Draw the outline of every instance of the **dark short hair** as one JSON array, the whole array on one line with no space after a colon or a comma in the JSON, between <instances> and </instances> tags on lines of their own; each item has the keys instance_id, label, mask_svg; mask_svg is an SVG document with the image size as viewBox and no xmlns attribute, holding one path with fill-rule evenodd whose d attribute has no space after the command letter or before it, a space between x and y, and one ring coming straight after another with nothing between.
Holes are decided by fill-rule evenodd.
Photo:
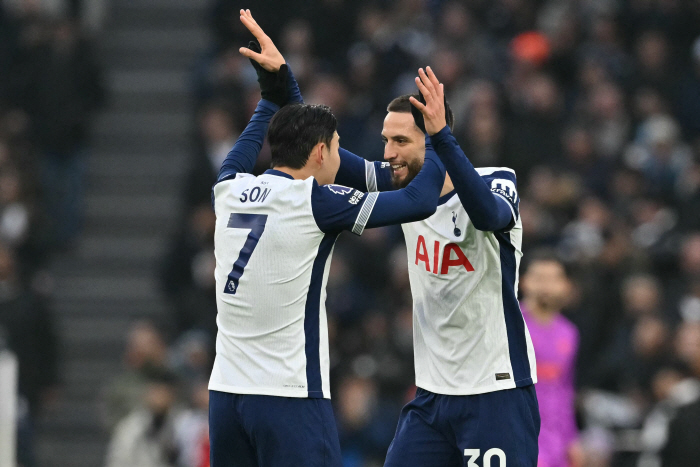
<instances>
[{"instance_id":1,"label":"dark short hair","mask_svg":"<svg viewBox=\"0 0 700 467\"><path fill-rule=\"evenodd\" d=\"M572 273L571 268L555 250L548 248L541 248L530 253L523 258L522 271L526 272L533 264L542 262L547 263L555 263L560 265L566 277L571 279Z\"/></svg>"},{"instance_id":2,"label":"dark short hair","mask_svg":"<svg viewBox=\"0 0 700 467\"><path fill-rule=\"evenodd\" d=\"M292 104L285 106L276 113L269 124L268 133L268 139L271 149L271 167L285 167L296 169L304 167L314 146L323 141L329 148L337 127L337 121L330 108L324 105Z\"/></svg>"},{"instance_id":3,"label":"dark short hair","mask_svg":"<svg viewBox=\"0 0 700 467\"><path fill-rule=\"evenodd\" d=\"M412 105L409 99L410 97L419 98L419 94L404 94L392 100L387 107L387 112L410 113ZM446 122L452 131L454 125L454 115L449 105L449 102L446 102Z\"/></svg>"}]
</instances>

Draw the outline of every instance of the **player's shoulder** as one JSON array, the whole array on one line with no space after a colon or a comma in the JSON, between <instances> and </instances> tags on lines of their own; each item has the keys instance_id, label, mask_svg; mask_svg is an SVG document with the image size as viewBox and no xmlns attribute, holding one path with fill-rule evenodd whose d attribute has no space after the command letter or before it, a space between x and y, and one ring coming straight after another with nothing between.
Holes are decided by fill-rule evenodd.
<instances>
[{"instance_id":1,"label":"player's shoulder","mask_svg":"<svg viewBox=\"0 0 700 467\"><path fill-rule=\"evenodd\" d=\"M357 205L364 197L365 193L353 188L342 185L332 184L320 185L314 180L313 184L312 199L324 202L332 203L347 202L353 205Z\"/></svg>"},{"instance_id":2,"label":"player's shoulder","mask_svg":"<svg viewBox=\"0 0 700 467\"><path fill-rule=\"evenodd\" d=\"M257 178L253 174L240 172L238 173L232 174L225 176L215 182L214 187L219 185L226 184L243 180L251 180Z\"/></svg>"},{"instance_id":3,"label":"player's shoulder","mask_svg":"<svg viewBox=\"0 0 700 467\"><path fill-rule=\"evenodd\" d=\"M476 168L477 173L481 176L485 178L498 178L496 177L505 178L516 179L516 174L514 170L510 168L506 167L482 167L480 168Z\"/></svg>"},{"instance_id":4,"label":"player's shoulder","mask_svg":"<svg viewBox=\"0 0 700 467\"><path fill-rule=\"evenodd\" d=\"M486 167L476 169L482 178L488 185L492 192L502 197L512 205L515 206L514 215L517 215L517 206L519 199L517 189L517 181L515 171L507 167Z\"/></svg>"}]
</instances>

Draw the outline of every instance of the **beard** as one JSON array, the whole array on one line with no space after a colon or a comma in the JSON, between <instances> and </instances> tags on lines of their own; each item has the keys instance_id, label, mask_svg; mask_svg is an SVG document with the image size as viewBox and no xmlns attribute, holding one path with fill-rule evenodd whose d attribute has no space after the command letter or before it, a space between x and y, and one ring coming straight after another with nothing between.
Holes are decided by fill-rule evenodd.
<instances>
[{"instance_id":1,"label":"beard","mask_svg":"<svg viewBox=\"0 0 700 467\"><path fill-rule=\"evenodd\" d=\"M407 170L407 174L405 177L401 178L396 177L392 169L392 184L395 189L399 189L404 188L411 182L420 171L422 169L423 161L417 159L411 162L406 162Z\"/></svg>"},{"instance_id":2,"label":"beard","mask_svg":"<svg viewBox=\"0 0 700 467\"><path fill-rule=\"evenodd\" d=\"M560 311L564 304L564 300L560 297L555 295L547 294L541 294L535 297L535 301L540 309L552 312L553 311Z\"/></svg>"}]
</instances>

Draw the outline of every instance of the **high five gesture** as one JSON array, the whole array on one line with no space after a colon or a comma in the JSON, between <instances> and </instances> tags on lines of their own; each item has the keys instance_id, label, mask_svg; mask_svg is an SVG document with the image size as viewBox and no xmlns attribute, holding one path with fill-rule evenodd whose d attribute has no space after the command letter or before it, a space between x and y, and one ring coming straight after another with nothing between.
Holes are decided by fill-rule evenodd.
<instances>
[{"instance_id":1,"label":"high five gesture","mask_svg":"<svg viewBox=\"0 0 700 467\"><path fill-rule=\"evenodd\" d=\"M444 85L440 83L429 65L426 73L421 67L419 70L419 76L414 79L425 101L425 105L414 97L410 97L410 101L423 115L426 133L432 135L438 132L447 125L446 120L446 116L444 90Z\"/></svg>"},{"instance_id":2,"label":"high five gesture","mask_svg":"<svg viewBox=\"0 0 700 467\"><path fill-rule=\"evenodd\" d=\"M270 38L264 32L253 17L249 9L246 10L240 9L240 20L253 35L257 39L260 49L254 50L250 48L242 47L238 50L242 55L256 62L264 69L270 72L275 72L279 71L280 67L286 63L284 58Z\"/></svg>"}]
</instances>

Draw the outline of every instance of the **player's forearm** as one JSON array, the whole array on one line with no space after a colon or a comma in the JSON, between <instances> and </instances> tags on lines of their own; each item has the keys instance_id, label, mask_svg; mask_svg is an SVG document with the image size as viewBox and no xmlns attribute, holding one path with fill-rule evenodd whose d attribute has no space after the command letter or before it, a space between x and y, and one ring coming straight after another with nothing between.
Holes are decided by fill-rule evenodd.
<instances>
[{"instance_id":1,"label":"player's forearm","mask_svg":"<svg viewBox=\"0 0 700 467\"><path fill-rule=\"evenodd\" d=\"M462 204L473 224L478 230L487 231L497 231L507 228L513 220L513 214L506 202L498 199L476 170L463 151L447 126L439 132L431 136L431 140L437 154L444 164Z\"/></svg>"},{"instance_id":2,"label":"player's forearm","mask_svg":"<svg viewBox=\"0 0 700 467\"><path fill-rule=\"evenodd\" d=\"M391 192L379 193L373 210L367 224L367 228L419 221L430 217L436 210L441 190L444 184L445 168L439 158L430 150L426 155L425 161L420 172L406 188Z\"/></svg>"},{"instance_id":3,"label":"player's forearm","mask_svg":"<svg viewBox=\"0 0 700 467\"><path fill-rule=\"evenodd\" d=\"M336 176L335 183L341 185L347 186L365 192L370 191L367 186L366 173L366 165L364 159L342 148L339 149L340 161L340 166Z\"/></svg>"},{"instance_id":4,"label":"player's forearm","mask_svg":"<svg viewBox=\"0 0 700 467\"><path fill-rule=\"evenodd\" d=\"M338 172L336 176L335 183L354 188L361 191L371 192L380 191L392 191L394 188L392 184L390 170L387 163L372 162L340 147L339 151L341 162Z\"/></svg>"},{"instance_id":5,"label":"player's forearm","mask_svg":"<svg viewBox=\"0 0 700 467\"><path fill-rule=\"evenodd\" d=\"M231 177L238 173L251 173L254 167L259 153L262 147L269 123L272 117L279 108L277 105L265 100L261 100L258 104L252 117L245 129L236 142L234 146L225 159L220 170L217 180L218 182Z\"/></svg>"}]
</instances>

